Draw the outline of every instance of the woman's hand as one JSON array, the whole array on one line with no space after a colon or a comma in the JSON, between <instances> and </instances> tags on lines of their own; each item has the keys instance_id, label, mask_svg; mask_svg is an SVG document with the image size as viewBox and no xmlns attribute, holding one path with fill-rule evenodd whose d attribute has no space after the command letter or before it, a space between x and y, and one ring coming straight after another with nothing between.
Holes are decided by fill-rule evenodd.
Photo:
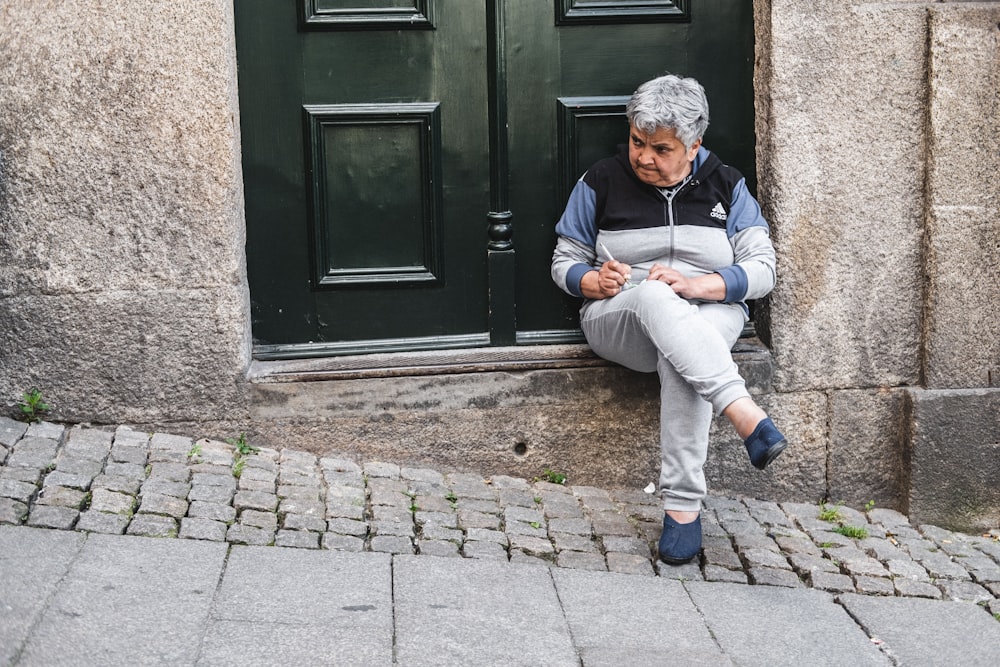
<instances>
[{"instance_id":1,"label":"woman's hand","mask_svg":"<svg viewBox=\"0 0 1000 667\"><path fill-rule=\"evenodd\" d=\"M595 299L603 299L617 295L622 291L622 287L631 278L631 269L629 265L614 260L610 260L602 265L600 269L587 272L583 277L580 284L583 295L588 298Z\"/></svg>"},{"instance_id":2,"label":"woman's hand","mask_svg":"<svg viewBox=\"0 0 1000 667\"><path fill-rule=\"evenodd\" d=\"M717 273L712 273L692 278L686 277L675 269L658 264L654 264L649 273L648 280L656 280L664 282L671 286L675 293L687 299L695 299L709 301L721 301L725 299L726 291L726 285L721 275Z\"/></svg>"}]
</instances>

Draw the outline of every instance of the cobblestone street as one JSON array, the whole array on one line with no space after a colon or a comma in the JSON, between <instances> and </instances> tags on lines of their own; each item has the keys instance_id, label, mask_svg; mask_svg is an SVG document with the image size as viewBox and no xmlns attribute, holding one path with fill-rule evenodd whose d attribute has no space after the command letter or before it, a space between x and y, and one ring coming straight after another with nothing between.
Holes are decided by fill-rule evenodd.
<instances>
[{"instance_id":1,"label":"cobblestone street","mask_svg":"<svg viewBox=\"0 0 1000 667\"><path fill-rule=\"evenodd\" d=\"M302 451L238 448L235 444L120 428L112 430L47 423L27 424L0 417L0 523L77 531L358 552L377 552L536 562L568 569L608 571L695 581L718 581L782 587L810 587L830 592L969 601L1000 615L1000 534L966 535L927 525L914 526L899 512L877 508L862 512L845 507L709 496L702 517L705 538L702 558L683 567L666 566L655 559L655 545L661 529L662 512L658 498L639 489L604 489L501 476L491 477L316 456Z\"/></svg>"}]
</instances>

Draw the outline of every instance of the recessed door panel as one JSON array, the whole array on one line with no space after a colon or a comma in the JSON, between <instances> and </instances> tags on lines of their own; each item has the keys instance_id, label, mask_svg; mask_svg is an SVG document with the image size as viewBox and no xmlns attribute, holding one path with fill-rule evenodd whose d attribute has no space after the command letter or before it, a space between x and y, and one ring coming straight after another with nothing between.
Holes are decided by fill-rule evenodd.
<instances>
[{"instance_id":1,"label":"recessed door panel","mask_svg":"<svg viewBox=\"0 0 1000 667\"><path fill-rule=\"evenodd\" d=\"M439 104L382 104L311 106L304 107L309 154L310 224L315 242L311 259L315 270L313 278L317 289L334 289L348 285L365 286L440 284L443 280L439 239L443 234L441 195L441 165Z\"/></svg>"}]
</instances>

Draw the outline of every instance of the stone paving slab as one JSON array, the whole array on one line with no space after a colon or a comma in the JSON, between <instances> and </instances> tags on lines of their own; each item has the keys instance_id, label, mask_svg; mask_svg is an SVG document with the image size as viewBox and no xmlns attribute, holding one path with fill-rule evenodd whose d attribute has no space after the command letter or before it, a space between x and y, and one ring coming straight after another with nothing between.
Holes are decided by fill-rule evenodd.
<instances>
[{"instance_id":1,"label":"stone paving slab","mask_svg":"<svg viewBox=\"0 0 1000 667\"><path fill-rule=\"evenodd\" d=\"M899 664L916 666L945 664L941 657L947 656L947 664L966 667L1000 665L1000 624L978 605L965 602L952 602L907 598L891 598L844 594L839 597L839 601L869 635L877 640L887 654L895 658Z\"/></svg>"},{"instance_id":2,"label":"stone paving slab","mask_svg":"<svg viewBox=\"0 0 1000 667\"><path fill-rule=\"evenodd\" d=\"M829 594L816 590L736 585L702 582L691 582L684 585L695 605L703 615L710 630L727 656L739 665L769 667L776 665L843 666L891 666L893 662L880 651Z\"/></svg>"},{"instance_id":3,"label":"stone paving slab","mask_svg":"<svg viewBox=\"0 0 1000 667\"><path fill-rule=\"evenodd\" d=\"M394 590L396 614L396 656L398 664L416 667L423 665L521 665L578 666L580 662L548 568L493 561L396 555L394 559Z\"/></svg>"},{"instance_id":4,"label":"stone paving slab","mask_svg":"<svg viewBox=\"0 0 1000 667\"><path fill-rule=\"evenodd\" d=\"M553 568L552 574L562 606L583 664L588 666L655 665L662 664L693 665L720 665L731 664L709 632L703 618L680 581L665 579L651 579L623 574L585 572Z\"/></svg>"},{"instance_id":5,"label":"stone paving slab","mask_svg":"<svg viewBox=\"0 0 1000 667\"><path fill-rule=\"evenodd\" d=\"M206 635L198 667L233 667L273 667L277 665L349 665L392 666L392 644L380 641L381 634L368 635L364 634L348 635L342 630L332 632L317 624L266 623L226 621L214 621Z\"/></svg>"},{"instance_id":6,"label":"stone paving slab","mask_svg":"<svg viewBox=\"0 0 1000 667\"><path fill-rule=\"evenodd\" d=\"M203 643L201 664L245 664L249 665L316 664L317 655L339 664L392 665L393 606L391 557L385 554L336 552L284 548L233 546Z\"/></svg>"},{"instance_id":7,"label":"stone paving slab","mask_svg":"<svg viewBox=\"0 0 1000 667\"><path fill-rule=\"evenodd\" d=\"M225 561L227 546L203 542L92 534L88 537L23 648L18 665L45 665L64 664L73 655L93 665L192 664L198 655L199 642Z\"/></svg>"},{"instance_id":8,"label":"stone paving slab","mask_svg":"<svg viewBox=\"0 0 1000 667\"><path fill-rule=\"evenodd\" d=\"M30 630L40 617L57 585L65 575L87 537L81 533L60 532L17 526L0 526L0 665L13 664L24 644Z\"/></svg>"}]
</instances>

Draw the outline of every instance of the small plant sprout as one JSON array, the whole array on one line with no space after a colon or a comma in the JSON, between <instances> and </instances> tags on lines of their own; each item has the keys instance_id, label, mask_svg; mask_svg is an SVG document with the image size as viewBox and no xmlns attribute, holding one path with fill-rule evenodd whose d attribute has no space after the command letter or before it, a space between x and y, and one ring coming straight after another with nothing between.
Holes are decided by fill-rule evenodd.
<instances>
[{"instance_id":1,"label":"small plant sprout","mask_svg":"<svg viewBox=\"0 0 1000 667\"><path fill-rule=\"evenodd\" d=\"M260 449L248 443L245 433L241 433L239 437L227 439L227 442L236 448L236 452L244 457L257 452Z\"/></svg>"},{"instance_id":2,"label":"small plant sprout","mask_svg":"<svg viewBox=\"0 0 1000 667\"><path fill-rule=\"evenodd\" d=\"M235 478L239 478L242 474L243 470L245 466L247 457L259 451L259 448L252 445L247 441L245 433L241 433L239 437L227 439L228 443L234 446L235 450L234 452L232 472Z\"/></svg>"},{"instance_id":3,"label":"small plant sprout","mask_svg":"<svg viewBox=\"0 0 1000 667\"><path fill-rule=\"evenodd\" d=\"M864 539L868 537L868 530L864 527L847 525L845 517L840 511L845 502L841 501L832 506L829 505L825 502L820 502L818 518L823 521L839 524L832 532L854 539ZM874 501L872 500L865 505L865 511L868 512L874 507Z\"/></svg>"},{"instance_id":4,"label":"small plant sprout","mask_svg":"<svg viewBox=\"0 0 1000 667\"><path fill-rule=\"evenodd\" d=\"M567 479L566 475L562 473L556 472L550 469L545 469L541 477L545 481L555 484L564 485Z\"/></svg>"},{"instance_id":5,"label":"small plant sprout","mask_svg":"<svg viewBox=\"0 0 1000 667\"><path fill-rule=\"evenodd\" d=\"M864 539L868 537L868 532L864 527L860 527L847 525L842 525L833 530L835 532L853 539Z\"/></svg>"},{"instance_id":6,"label":"small plant sprout","mask_svg":"<svg viewBox=\"0 0 1000 667\"><path fill-rule=\"evenodd\" d=\"M199 457L202 451L202 444L196 441L189 451L187 455L188 459L192 461Z\"/></svg>"},{"instance_id":7,"label":"small plant sprout","mask_svg":"<svg viewBox=\"0 0 1000 667\"><path fill-rule=\"evenodd\" d=\"M818 518L823 521L832 522L838 522L844 520L840 510L844 503L840 502L831 507L826 502L821 502L819 508L819 514Z\"/></svg>"},{"instance_id":8,"label":"small plant sprout","mask_svg":"<svg viewBox=\"0 0 1000 667\"><path fill-rule=\"evenodd\" d=\"M33 423L40 422L42 418L50 409L50 405L46 403L41 391L35 387L30 390L22 394L22 401L17 405L21 411L23 419L29 423Z\"/></svg>"}]
</instances>

